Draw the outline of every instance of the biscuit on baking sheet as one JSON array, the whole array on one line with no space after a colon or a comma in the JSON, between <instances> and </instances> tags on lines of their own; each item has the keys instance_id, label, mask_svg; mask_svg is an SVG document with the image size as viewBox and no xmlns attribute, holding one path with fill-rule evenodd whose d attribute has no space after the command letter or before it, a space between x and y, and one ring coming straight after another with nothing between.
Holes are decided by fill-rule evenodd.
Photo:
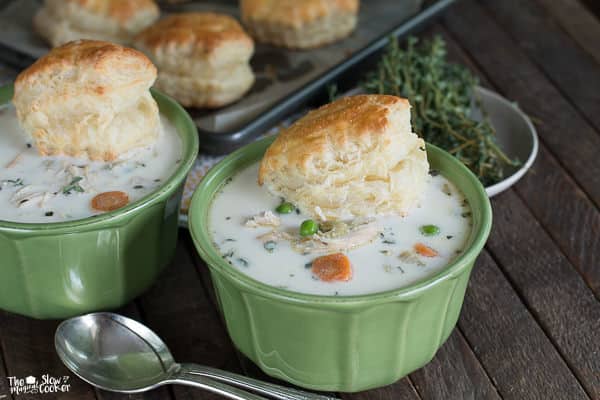
<instances>
[{"instance_id":1,"label":"biscuit on baking sheet","mask_svg":"<svg viewBox=\"0 0 600 400\"><path fill-rule=\"evenodd\" d=\"M77 39L88 39L103 40L123 44L129 44L133 36L159 18L160 12L158 7L154 0L45 0L43 5L35 15L33 21L34 29L50 44L54 47Z\"/></svg>"},{"instance_id":2,"label":"biscuit on baking sheet","mask_svg":"<svg viewBox=\"0 0 600 400\"><path fill-rule=\"evenodd\" d=\"M254 76L249 61L254 51L254 42L235 19L227 15L207 12L203 13L197 12L170 15L144 30L134 40L134 46L148 55L159 69L156 87L188 107L211 108L223 106L240 98L248 91L254 82Z\"/></svg>"},{"instance_id":3,"label":"biscuit on baking sheet","mask_svg":"<svg viewBox=\"0 0 600 400\"><path fill-rule=\"evenodd\" d=\"M426 185L429 170L424 141L411 131L410 118L410 105L406 99L387 95L359 95L343 98L312 111L289 127L283 130L267 150L261 162L259 172L259 184L266 186L271 193L295 204L302 212L319 219L334 220L350 219L355 217L394 214L404 215L418 203Z\"/></svg>"},{"instance_id":4,"label":"biscuit on baking sheet","mask_svg":"<svg viewBox=\"0 0 600 400\"><path fill-rule=\"evenodd\" d=\"M113 160L136 148L153 144L158 137L160 126L158 106L151 95L149 89L156 79L156 69L149 59L141 52L112 43L100 41L80 40L55 48L28 68L19 74L15 82L13 100L19 121L25 132L30 135L39 153L43 155L63 155L108 161Z\"/></svg>"},{"instance_id":5,"label":"biscuit on baking sheet","mask_svg":"<svg viewBox=\"0 0 600 400\"><path fill-rule=\"evenodd\" d=\"M291 0L240 0L242 19L245 25L253 37L262 42L290 48L304 49L316 47L336 41L349 35L356 26L359 7L359 0L305 0L301 1Z\"/></svg>"}]
</instances>

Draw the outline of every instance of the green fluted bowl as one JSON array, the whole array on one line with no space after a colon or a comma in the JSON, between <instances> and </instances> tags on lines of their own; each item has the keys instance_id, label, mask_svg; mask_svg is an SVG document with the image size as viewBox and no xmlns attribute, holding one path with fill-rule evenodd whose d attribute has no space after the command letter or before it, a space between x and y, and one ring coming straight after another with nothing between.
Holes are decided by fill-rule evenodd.
<instances>
[{"instance_id":1,"label":"green fluted bowl","mask_svg":"<svg viewBox=\"0 0 600 400\"><path fill-rule=\"evenodd\" d=\"M179 207L185 178L194 163L198 149L198 140L196 127L188 115L174 100L154 90L153 95L159 106L160 111L174 124L182 140L183 154L179 168L158 190L123 208L96 217L57 223L20 223L0 221L0 309L36 318L64 318L97 310L113 309L122 306L151 286L161 271L168 263L174 251L177 239ZM0 88L0 104L8 103L12 97L13 89L11 85Z\"/></svg>"},{"instance_id":2,"label":"green fluted bowl","mask_svg":"<svg viewBox=\"0 0 600 400\"><path fill-rule=\"evenodd\" d=\"M428 157L432 168L440 171L464 193L472 208L473 228L464 253L444 269L432 276L404 288L368 295L335 297L302 294L270 286L254 280L228 264L214 247L208 229L208 212L213 197L224 181L241 169L259 159L273 139L268 138L247 146L231 154L212 169L197 188L190 206L190 228L196 248L209 267L219 303L231 339L240 351L253 361L266 373L299 386L317 390L353 392L390 384L426 364L449 336L458 318L472 267L490 232L492 216L489 200L483 187L472 173L451 155L434 146L427 145Z\"/></svg>"}]
</instances>

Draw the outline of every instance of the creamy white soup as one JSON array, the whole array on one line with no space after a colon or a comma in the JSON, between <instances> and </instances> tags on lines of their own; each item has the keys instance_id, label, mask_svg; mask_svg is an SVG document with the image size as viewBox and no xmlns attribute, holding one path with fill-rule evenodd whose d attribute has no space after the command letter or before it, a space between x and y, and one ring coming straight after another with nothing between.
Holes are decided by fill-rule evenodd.
<instances>
[{"instance_id":1,"label":"creamy white soup","mask_svg":"<svg viewBox=\"0 0 600 400\"><path fill-rule=\"evenodd\" d=\"M0 109L0 220L31 223L54 222L79 219L99 214L109 210L95 209L94 199L98 200L102 194L118 192L121 196L121 202L132 203L157 189L173 174L181 161L182 153L182 142L173 124L166 118L161 116L161 132L155 145L133 151L113 162L92 161L85 159L60 156L40 156L23 133L18 123L13 105Z\"/></svg>"},{"instance_id":2,"label":"creamy white soup","mask_svg":"<svg viewBox=\"0 0 600 400\"><path fill-rule=\"evenodd\" d=\"M209 228L214 244L229 264L251 277L266 284L302 293L325 295L355 295L379 292L403 287L433 274L447 265L463 251L471 229L471 211L466 199L454 185L441 175L432 170L422 202L406 216L389 216L336 223L321 223L315 235L300 236L300 227L309 217L301 214L288 204L278 210L284 200L270 194L257 184L258 166L256 162L228 180L214 197L209 213ZM350 265L349 272L341 275L322 275L322 266L337 265L344 256Z\"/></svg>"}]
</instances>

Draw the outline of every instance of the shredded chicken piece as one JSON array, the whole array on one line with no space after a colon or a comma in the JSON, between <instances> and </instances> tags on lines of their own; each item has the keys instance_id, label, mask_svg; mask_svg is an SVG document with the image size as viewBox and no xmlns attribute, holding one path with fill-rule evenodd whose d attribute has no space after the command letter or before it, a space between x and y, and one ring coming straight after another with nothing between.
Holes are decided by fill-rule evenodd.
<instances>
[{"instance_id":1,"label":"shredded chicken piece","mask_svg":"<svg viewBox=\"0 0 600 400\"><path fill-rule=\"evenodd\" d=\"M68 176L69 174L69 170L68 172L69 165L66 161L62 161L60 167L56 168L55 172L55 176L59 177ZM48 168L53 169L51 168L56 166L54 165L49 165Z\"/></svg>"},{"instance_id":2,"label":"shredded chicken piece","mask_svg":"<svg viewBox=\"0 0 600 400\"><path fill-rule=\"evenodd\" d=\"M325 221L327 220L325 215L324 214L322 210L319 206L316 206L314 209L315 213L319 218L321 221Z\"/></svg>"},{"instance_id":3,"label":"shredded chicken piece","mask_svg":"<svg viewBox=\"0 0 600 400\"><path fill-rule=\"evenodd\" d=\"M320 232L310 237L302 237L297 233L292 233L275 229L268 232L257 237L263 244L270 241L278 242L283 240L289 242L294 251L304 254L309 254L313 253L317 254L341 252L356 248L367 244L376 239L381 231L381 227L373 220L360 219L349 223L342 222L328 223L323 223L327 230L326 232ZM245 225L250 227L267 226L263 221L266 219L273 223L270 217L274 217L278 226L280 221L278 217L268 211L261 216L255 216L248 220Z\"/></svg>"},{"instance_id":4,"label":"shredded chicken piece","mask_svg":"<svg viewBox=\"0 0 600 400\"><path fill-rule=\"evenodd\" d=\"M377 238L381 230L380 226L373 221L363 221L365 222L351 224L346 234L340 235L317 234L312 237L299 239L292 241L292 248L296 251L302 253L328 253L341 252L356 248L370 243Z\"/></svg>"},{"instance_id":5,"label":"shredded chicken piece","mask_svg":"<svg viewBox=\"0 0 600 400\"><path fill-rule=\"evenodd\" d=\"M278 242L281 240L285 240L289 241L294 240L294 236L287 232L281 231L273 230L257 237L263 243L270 241Z\"/></svg>"},{"instance_id":6,"label":"shredded chicken piece","mask_svg":"<svg viewBox=\"0 0 600 400\"><path fill-rule=\"evenodd\" d=\"M426 265L419 257L414 251L408 251L408 250L401 253L400 252L399 258L404 262L410 264L415 264L419 266L424 266Z\"/></svg>"},{"instance_id":7,"label":"shredded chicken piece","mask_svg":"<svg viewBox=\"0 0 600 400\"><path fill-rule=\"evenodd\" d=\"M43 208L46 202L51 196L49 192L44 192L44 193L41 200L38 205L38 207Z\"/></svg>"},{"instance_id":8,"label":"shredded chicken piece","mask_svg":"<svg viewBox=\"0 0 600 400\"><path fill-rule=\"evenodd\" d=\"M19 208L29 206L35 203L35 200L39 200L42 201L47 192L45 191L41 191L34 186L30 185L27 185L18 190L11 196L10 201L14 204Z\"/></svg>"},{"instance_id":9,"label":"shredded chicken piece","mask_svg":"<svg viewBox=\"0 0 600 400\"><path fill-rule=\"evenodd\" d=\"M69 166L66 171L67 171L70 176L71 174L71 177L79 176L80 175L79 170L75 165L69 165Z\"/></svg>"},{"instance_id":10,"label":"shredded chicken piece","mask_svg":"<svg viewBox=\"0 0 600 400\"><path fill-rule=\"evenodd\" d=\"M253 228L272 226L270 227L278 227L280 224L280 218L271 211L266 211L261 214L257 215L250 218L245 222L245 226Z\"/></svg>"}]
</instances>

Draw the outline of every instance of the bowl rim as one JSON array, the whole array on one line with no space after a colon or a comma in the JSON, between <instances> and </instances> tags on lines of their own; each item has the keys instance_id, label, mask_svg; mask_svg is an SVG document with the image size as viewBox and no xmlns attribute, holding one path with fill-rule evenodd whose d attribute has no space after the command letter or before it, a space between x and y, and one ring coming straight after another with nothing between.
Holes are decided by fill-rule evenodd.
<instances>
[{"instance_id":1,"label":"bowl rim","mask_svg":"<svg viewBox=\"0 0 600 400\"><path fill-rule=\"evenodd\" d=\"M183 150L180 165L160 187L140 199L114 211L78 219L58 222L49 222L29 223L0 220L0 231L27 231L60 233L60 231L71 232L75 228L93 228L97 225L107 222L111 222L136 213L141 209L152 203L154 203L169 193L179 185L180 181L184 180L196 159L199 148L199 142L196 125L183 107L172 98L151 87L150 92L158 105L160 112L165 112L165 116L171 121L176 114L181 120L182 126L176 126L177 131L182 140ZM0 87L0 107L10 104L15 86L11 83Z\"/></svg>"},{"instance_id":2,"label":"bowl rim","mask_svg":"<svg viewBox=\"0 0 600 400\"><path fill-rule=\"evenodd\" d=\"M214 246L207 229L206 218L214 195L223 182L219 178L220 172L230 164L235 164L236 171L260 159L261 150L273 141L275 137L267 137L238 149L215 165L204 177L194 192L189 209L189 228L195 247L208 266L211 272L217 272L249 290L262 296L281 301L307 305L329 306L339 308L343 308L366 302L372 304L389 301L408 300L419 296L426 290L447 280L456 278L472 263L481 251L491 230L492 220L491 204L483 186L471 171L447 152L430 144L426 144L428 154L432 153L450 163L467 179L468 184L475 188L475 201L481 205L481 220L474 224L472 233L469 237L470 246L451 263L434 274L404 287L380 292L359 295L333 296L308 294L275 287L254 279L225 262ZM210 196L210 201L202 203L202 196ZM215 182L214 191L207 188ZM257 157L251 156L257 153Z\"/></svg>"},{"instance_id":3,"label":"bowl rim","mask_svg":"<svg viewBox=\"0 0 600 400\"><path fill-rule=\"evenodd\" d=\"M531 141L531 145L527 159L519 168L509 175L494 184L485 187L487 195L491 198L501 193L517 183L531 167L535 161L539 150L539 140L537 131L529 116L519 108L518 104L512 102L498 93L494 91L481 86L475 86L474 95L480 98L485 96L492 99L506 108L514 112L517 118L519 118L525 125Z\"/></svg>"}]
</instances>

